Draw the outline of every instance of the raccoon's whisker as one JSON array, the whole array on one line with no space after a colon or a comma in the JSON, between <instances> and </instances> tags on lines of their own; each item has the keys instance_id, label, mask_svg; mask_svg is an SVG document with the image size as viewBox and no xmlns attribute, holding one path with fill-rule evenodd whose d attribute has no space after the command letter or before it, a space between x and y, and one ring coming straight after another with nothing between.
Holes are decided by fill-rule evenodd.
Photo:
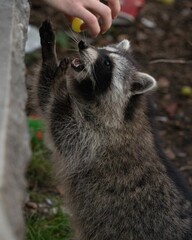
<instances>
[{"instance_id":1,"label":"raccoon's whisker","mask_svg":"<svg viewBox=\"0 0 192 240\"><path fill-rule=\"evenodd\" d=\"M86 44L87 44L87 32L83 31L83 39Z\"/></svg>"},{"instance_id":2,"label":"raccoon's whisker","mask_svg":"<svg viewBox=\"0 0 192 240\"><path fill-rule=\"evenodd\" d=\"M88 62L88 63L93 69L94 71L94 65L93 65L89 56L89 55L84 56L87 58Z\"/></svg>"},{"instance_id":3,"label":"raccoon's whisker","mask_svg":"<svg viewBox=\"0 0 192 240\"><path fill-rule=\"evenodd\" d=\"M77 75L77 78L84 78L84 80L87 76L88 74L87 70L86 72L82 71Z\"/></svg>"},{"instance_id":4,"label":"raccoon's whisker","mask_svg":"<svg viewBox=\"0 0 192 240\"><path fill-rule=\"evenodd\" d=\"M88 60L93 71L93 74L96 80L96 77L97 79L96 74L94 64L92 62L89 56L87 56Z\"/></svg>"},{"instance_id":5,"label":"raccoon's whisker","mask_svg":"<svg viewBox=\"0 0 192 240\"><path fill-rule=\"evenodd\" d=\"M83 41L85 41L86 43L85 31L82 32L83 36Z\"/></svg>"},{"instance_id":6,"label":"raccoon's whisker","mask_svg":"<svg viewBox=\"0 0 192 240\"><path fill-rule=\"evenodd\" d=\"M73 30L68 29L70 30L65 33L77 44L78 42L78 40L72 31Z\"/></svg>"},{"instance_id":7,"label":"raccoon's whisker","mask_svg":"<svg viewBox=\"0 0 192 240\"><path fill-rule=\"evenodd\" d=\"M70 29L70 26L69 29L66 33L75 43L76 45L79 41L76 34Z\"/></svg>"},{"instance_id":8,"label":"raccoon's whisker","mask_svg":"<svg viewBox=\"0 0 192 240\"><path fill-rule=\"evenodd\" d=\"M89 71L86 71L84 77L84 78L88 78L87 77L89 73Z\"/></svg>"},{"instance_id":9,"label":"raccoon's whisker","mask_svg":"<svg viewBox=\"0 0 192 240\"><path fill-rule=\"evenodd\" d=\"M78 79L82 77L83 77L83 73L85 72L82 71L78 73L77 76Z\"/></svg>"},{"instance_id":10,"label":"raccoon's whisker","mask_svg":"<svg viewBox=\"0 0 192 240\"><path fill-rule=\"evenodd\" d=\"M65 22L66 24L65 25L68 30L69 31L65 31L68 36L76 43L78 43L79 42L77 36L71 29L71 23L68 23L70 22L66 20Z\"/></svg>"},{"instance_id":11,"label":"raccoon's whisker","mask_svg":"<svg viewBox=\"0 0 192 240\"><path fill-rule=\"evenodd\" d=\"M96 76L95 69L94 65L91 63L91 66L95 80L97 77Z\"/></svg>"},{"instance_id":12,"label":"raccoon's whisker","mask_svg":"<svg viewBox=\"0 0 192 240\"><path fill-rule=\"evenodd\" d=\"M76 43L78 43L80 39L79 36L72 31L70 27L70 32L73 37L76 41Z\"/></svg>"},{"instance_id":13,"label":"raccoon's whisker","mask_svg":"<svg viewBox=\"0 0 192 240\"><path fill-rule=\"evenodd\" d=\"M65 31L66 35L70 38L76 43L78 42L76 36L72 34L72 32L69 26L67 24L68 31Z\"/></svg>"},{"instance_id":14,"label":"raccoon's whisker","mask_svg":"<svg viewBox=\"0 0 192 240\"><path fill-rule=\"evenodd\" d=\"M91 63L89 59L88 60L87 64L86 62L87 68L87 69L85 77L87 77L88 74L91 73L91 69L90 71L91 67Z\"/></svg>"}]
</instances>

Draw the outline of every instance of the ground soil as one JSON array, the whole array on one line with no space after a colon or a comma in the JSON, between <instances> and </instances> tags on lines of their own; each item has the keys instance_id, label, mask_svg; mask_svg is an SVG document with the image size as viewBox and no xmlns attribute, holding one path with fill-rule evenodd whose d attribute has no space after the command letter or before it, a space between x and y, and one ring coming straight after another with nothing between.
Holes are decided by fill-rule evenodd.
<instances>
[{"instance_id":1,"label":"ground soil","mask_svg":"<svg viewBox=\"0 0 192 240\"><path fill-rule=\"evenodd\" d=\"M113 26L109 32L93 41L94 45L103 45L119 41L124 38L128 38L132 42L133 53L140 65L142 70L149 73L157 79L159 87L154 95L154 101L156 109L156 120L164 151L183 174L192 187L192 95L187 97L182 94L182 87L187 86L192 87L192 4L191 0L175 1L174 5L166 5L159 2L161 1L148 0L135 21L127 26ZM64 30L65 21L62 14L55 11L38 0L34 0L32 5L31 12L30 23L39 27L44 19L50 18L56 30ZM60 56L69 52L65 49L58 48ZM31 73L32 65L27 69L27 73ZM159 62L152 60L167 59ZM146 19L151 21L146 24Z\"/></svg>"}]
</instances>

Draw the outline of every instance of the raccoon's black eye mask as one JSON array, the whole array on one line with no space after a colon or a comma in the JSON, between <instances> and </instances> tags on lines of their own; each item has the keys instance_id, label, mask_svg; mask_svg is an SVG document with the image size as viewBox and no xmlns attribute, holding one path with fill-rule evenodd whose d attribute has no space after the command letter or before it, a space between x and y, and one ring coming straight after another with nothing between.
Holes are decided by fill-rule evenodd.
<instances>
[{"instance_id":1,"label":"raccoon's black eye mask","mask_svg":"<svg viewBox=\"0 0 192 240\"><path fill-rule=\"evenodd\" d=\"M103 61L104 66L110 69L111 69L112 65L112 62L108 56L106 56Z\"/></svg>"}]
</instances>

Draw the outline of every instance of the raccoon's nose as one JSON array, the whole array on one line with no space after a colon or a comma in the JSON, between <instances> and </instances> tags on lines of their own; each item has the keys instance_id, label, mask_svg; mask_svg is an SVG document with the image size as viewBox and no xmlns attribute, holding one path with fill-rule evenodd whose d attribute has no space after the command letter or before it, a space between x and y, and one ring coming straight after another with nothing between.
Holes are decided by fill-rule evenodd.
<instances>
[{"instance_id":1,"label":"raccoon's nose","mask_svg":"<svg viewBox=\"0 0 192 240\"><path fill-rule=\"evenodd\" d=\"M79 50L86 50L84 49L88 48L88 46L85 42L81 40L78 44Z\"/></svg>"}]
</instances>

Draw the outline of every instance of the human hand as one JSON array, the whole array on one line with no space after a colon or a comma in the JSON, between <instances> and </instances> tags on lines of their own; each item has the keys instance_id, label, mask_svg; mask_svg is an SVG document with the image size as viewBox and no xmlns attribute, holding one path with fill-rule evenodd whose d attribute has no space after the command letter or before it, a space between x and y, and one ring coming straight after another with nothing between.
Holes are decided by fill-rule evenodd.
<instances>
[{"instance_id":1,"label":"human hand","mask_svg":"<svg viewBox=\"0 0 192 240\"><path fill-rule=\"evenodd\" d=\"M86 27L89 31L92 36L95 37L100 33L104 33L110 28L112 23L112 19L116 17L120 10L120 1L118 0L107 0L107 5L106 5L98 0L43 0L46 2L50 5L62 12L68 17L77 17L81 19L85 22ZM101 24L98 23L101 22Z\"/></svg>"}]
</instances>

